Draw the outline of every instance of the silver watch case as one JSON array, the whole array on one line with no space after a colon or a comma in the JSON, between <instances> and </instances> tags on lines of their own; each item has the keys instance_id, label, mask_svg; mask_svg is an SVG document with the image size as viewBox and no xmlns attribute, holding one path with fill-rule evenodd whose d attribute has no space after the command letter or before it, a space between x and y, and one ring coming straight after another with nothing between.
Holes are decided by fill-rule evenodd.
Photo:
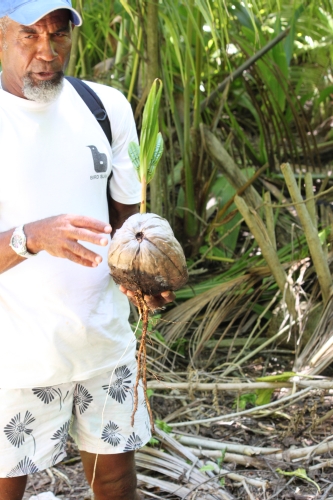
<instances>
[{"instance_id":1,"label":"silver watch case","mask_svg":"<svg viewBox=\"0 0 333 500\"><path fill-rule=\"evenodd\" d=\"M24 226L19 226L21 227L16 228L13 233L11 237L9 246L13 249L13 251L19 255L19 256L27 258L34 256L38 255L37 254L33 254L29 252L28 252L26 244L26 236L24 232Z\"/></svg>"}]
</instances>

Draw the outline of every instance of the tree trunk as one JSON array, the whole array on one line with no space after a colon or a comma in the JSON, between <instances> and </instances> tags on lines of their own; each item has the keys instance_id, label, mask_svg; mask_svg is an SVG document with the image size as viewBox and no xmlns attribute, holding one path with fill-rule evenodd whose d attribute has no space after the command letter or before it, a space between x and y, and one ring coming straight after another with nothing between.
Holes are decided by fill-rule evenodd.
<instances>
[{"instance_id":1,"label":"tree trunk","mask_svg":"<svg viewBox=\"0 0 333 500\"><path fill-rule=\"evenodd\" d=\"M158 0L148 0L146 8L146 26L147 48L147 68L146 72L147 78L147 86L149 90L152 84L156 78L160 78L159 52L158 39ZM162 215L162 206L163 192L162 185L163 171L160 169L164 162L161 162L159 169L158 167L154 177L150 184L150 196L151 212Z\"/></svg>"}]
</instances>

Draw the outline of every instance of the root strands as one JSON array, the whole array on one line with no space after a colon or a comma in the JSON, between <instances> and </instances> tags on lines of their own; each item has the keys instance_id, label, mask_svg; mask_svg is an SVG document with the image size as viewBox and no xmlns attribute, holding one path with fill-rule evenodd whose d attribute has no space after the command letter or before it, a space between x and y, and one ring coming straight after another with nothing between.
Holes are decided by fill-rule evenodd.
<instances>
[{"instance_id":1,"label":"root strands","mask_svg":"<svg viewBox=\"0 0 333 500\"><path fill-rule=\"evenodd\" d=\"M131 419L131 425L134 425L135 414L138 408L138 386L139 388L140 378L142 381L144 396L149 416L152 433L154 430L154 422L152 412L147 394L147 364L146 366L147 354L146 347L149 316L149 309L144 299L143 293L139 290L135 295L138 305L139 312L142 318L142 334L139 348L137 356L137 374L134 389L134 402L133 411Z\"/></svg>"}]
</instances>

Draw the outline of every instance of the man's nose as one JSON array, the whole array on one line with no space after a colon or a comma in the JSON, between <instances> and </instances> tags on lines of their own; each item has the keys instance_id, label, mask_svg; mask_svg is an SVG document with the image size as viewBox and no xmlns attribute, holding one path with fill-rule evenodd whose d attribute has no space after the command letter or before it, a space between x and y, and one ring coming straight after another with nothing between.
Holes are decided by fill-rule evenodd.
<instances>
[{"instance_id":1,"label":"man's nose","mask_svg":"<svg viewBox=\"0 0 333 500\"><path fill-rule=\"evenodd\" d=\"M40 59L46 61L53 61L58 55L56 48L56 44L51 40L53 39L47 38L46 37L39 40L37 56Z\"/></svg>"}]
</instances>

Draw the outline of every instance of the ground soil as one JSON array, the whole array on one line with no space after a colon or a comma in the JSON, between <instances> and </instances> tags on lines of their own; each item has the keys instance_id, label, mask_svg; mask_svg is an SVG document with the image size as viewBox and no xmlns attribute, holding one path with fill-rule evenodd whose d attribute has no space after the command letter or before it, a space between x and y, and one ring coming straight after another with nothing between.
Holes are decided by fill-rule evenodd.
<instances>
[{"instance_id":1,"label":"ground soil","mask_svg":"<svg viewBox=\"0 0 333 500\"><path fill-rule=\"evenodd\" d=\"M177 428L178 432L226 442L261 447L277 447L286 450L314 445L325 440L331 440L333 436L333 422L332 417L319 425L317 421L333 408L333 391L315 391L298 404L291 406L283 412L274 413L266 417L255 416L236 419L230 422L223 422L199 426L195 425ZM231 463L224 463L222 467L249 477L268 480L269 486L266 492L250 487L250 493L233 481L225 479L225 488L235 499L246 500L269 500L275 498L279 500L308 500L312 499L333 500L333 459L330 467L320 467L321 461L329 459L329 454L310 457L305 461L293 463L286 461L280 463L272 462L267 457L265 468L244 468ZM30 477L24 500L28 500L32 495L51 490L60 499L92 500L91 491L85 479L77 448L70 438L67 447L67 457L63 463L58 465L49 472L42 472ZM212 416L234 412L242 400L236 400L234 394L219 394L217 398L211 394L196 393L192 394L185 393L169 398L170 394L155 395L151 399L154 416L160 420L168 420L168 415L178 410L180 415L179 421L185 420L181 415L182 409L193 408L193 413L187 413L189 419L196 419L199 415ZM178 496L173 496L156 488L141 489L146 492L144 498L178 499ZM305 468L308 477L318 485L320 492L314 484L294 476L278 474L277 468L289 473L299 468ZM196 495L189 496L188 500L204 498L197 491ZM140 470L139 473L159 475L148 470ZM248 366L249 373L255 367ZM57 470L64 476L59 477ZM247 408L252 406L248 403Z\"/></svg>"},{"instance_id":2,"label":"ground soil","mask_svg":"<svg viewBox=\"0 0 333 500\"><path fill-rule=\"evenodd\" d=\"M165 423L186 422L185 426L172 428L172 432L214 440L218 442L230 443L267 448L275 447L286 451L284 461L274 461L267 455L262 457L263 465L243 467L231 462L223 462L223 468L249 478L267 481L268 486L265 490L243 485L224 476L223 480L224 488L235 500L333 500L333 458L330 454L312 455L296 462L288 459L288 452L294 448L302 448L333 440L333 417L325 418L333 408L333 390L314 390L301 400L287 407L282 406L266 415L259 411L254 414L202 425L190 424L192 420L205 419L234 413L243 409L255 408L253 398L227 391L193 392L190 388L186 391L168 390L153 393L150 398L154 419ZM30 477L28 483L24 500L29 500L31 496L47 491L53 491L57 498L64 500L92 500L92 494L84 475L78 449L70 438L67 444L67 458L50 471L45 471ZM266 374L292 372L293 356L283 349L264 353L254 359L246 366L242 366L242 373L245 381L253 380ZM181 498L188 500L205 500L205 495L198 489L183 497L175 495L156 487L139 484L144 500L148 500L152 498L174 500ZM188 377L185 366L179 363L172 374L175 379L187 381ZM147 468L142 468L137 471L145 476L166 479L165 475ZM166 478L180 485L185 484L184 471L180 469L178 479ZM309 481L291 474L298 469L304 469ZM271 401L280 399L286 390L279 390L272 395ZM322 374L329 379L333 380L333 365ZM156 442L149 445L169 453L166 447ZM208 373L204 376L200 376L206 383L211 375ZM155 373L162 380L164 373ZM238 377L240 373L236 372L230 376ZM277 468L286 474L278 473Z\"/></svg>"}]
</instances>

